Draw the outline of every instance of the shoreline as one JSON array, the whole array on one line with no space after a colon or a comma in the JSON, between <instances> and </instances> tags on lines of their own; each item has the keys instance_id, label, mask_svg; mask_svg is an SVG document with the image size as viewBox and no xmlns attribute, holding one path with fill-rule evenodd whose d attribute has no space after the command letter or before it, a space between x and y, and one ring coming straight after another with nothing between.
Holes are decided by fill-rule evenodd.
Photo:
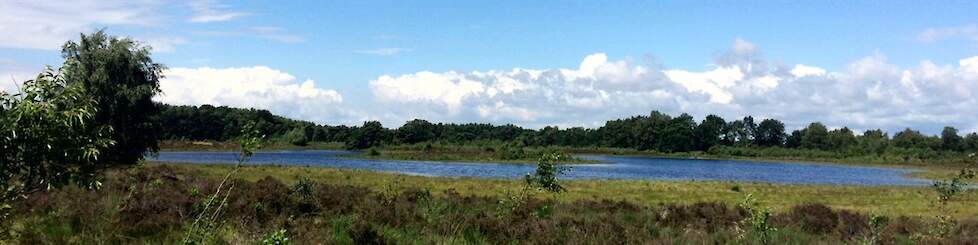
<instances>
[{"instance_id":1,"label":"shoreline","mask_svg":"<svg viewBox=\"0 0 978 245\"><path fill-rule=\"evenodd\" d=\"M566 148L556 147L551 149L565 152L570 156L592 155L622 157L644 157L693 160L729 160L766 162L792 164L808 164L900 169L909 170L903 176L907 178L922 179L931 181L952 176L958 172L960 168L946 164L896 163L876 163L862 162L845 159L817 159L766 157L750 157L719 155L712 155L700 152L692 153L664 153L613 148ZM536 158L527 158L506 160L492 157L492 152L485 151L476 146L438 146L438 152L425 153L419 150L413 150L420 145L399 145L386 149L382 148L378 150L379 155L369 155L363 150L353 151L349 154L337 155L338 158L355 159L406 161L416 162L465 163L526 164L535 164ZM159 152L232 152L237 151L236 145L228 142L202 141L195 142L185 141L163 141ZM259 152L318 150L337 150L348 151L338 142L312 142L306 146L296 146L285 143L270 143L264 146ZM564 163L568 165L583 164L602 164L601 161L578 158ZM535 147L526 147L531 150L539 150L545 148ZM978 180L973 180L968 183L978 183ZM452 148L456 150L446 150Z\"/></svg>"}]
</instances>

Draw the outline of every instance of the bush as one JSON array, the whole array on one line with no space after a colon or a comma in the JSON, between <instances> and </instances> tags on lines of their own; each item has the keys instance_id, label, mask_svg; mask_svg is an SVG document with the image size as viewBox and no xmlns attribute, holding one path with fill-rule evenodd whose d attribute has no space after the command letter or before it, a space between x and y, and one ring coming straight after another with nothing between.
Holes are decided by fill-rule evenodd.
<instances>
[{"instance_id":1,"label":"bush","mask_svg":"<svg viewBox=\"0 0 978 245\"><path fill-rule=\"evenodd\" d=\"M291 144L298 146L307 146L310 140L306 133L306 128L295 128L286 133L284 137Z\"/></svg>"},{"instance_id":2,"label":"bush","mask_svg":"<svg viewBox=\"0 0 978 245\"><path fill-rule=\"evenodd\" d=\"M819 234L823 234L836 230L838 216L827 206L820 204L804 204L802 205L796 206L791 210L789 218L795 222L799 223L802 229L808 232Z\"/></svg>"}]
</instances>

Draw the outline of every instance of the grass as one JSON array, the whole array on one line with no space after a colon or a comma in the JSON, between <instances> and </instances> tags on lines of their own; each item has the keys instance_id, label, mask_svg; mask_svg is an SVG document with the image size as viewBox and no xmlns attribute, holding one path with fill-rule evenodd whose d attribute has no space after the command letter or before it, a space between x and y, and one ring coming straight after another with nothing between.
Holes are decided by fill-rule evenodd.
<instances>
[{"instance_id":1,"label":"grass","mask_svg":"<svg viewBox=\"0 0 978 245\"><path fill-rule=\"evenodd\" d=\"M671 203L723 202L729 204L735 204L743 200L745 193L753 193L763 204L782 211L795 205L807 203L821 203L832 207L893 216L900 215L930 217L939 214L932 206L937 197L936 193L928 187L882 186L802 185L784 185L761 183L702 181L609 180L573 180L565 181L568 192L559 197L560 201L593 200L604 199L626 201L647 205ZM428 177L345 169L272 166L249 166L242 169L237 176L243 179L253 181L269 176L277 178L288 184L295 183L300 175L316 181L331 183L342 183L364 187L374 190L382 190L388 184L396 180L406 187L430 188L437 193L452 189L464 195L495 197L505 190L515 189L521 183L517 180L466 178ZM951 209L966 217L978 217L978 193L969 190L956 202L952 203ZM177 168L199 171L206 176L217 177L227 172L229 166L217 165L171 165Z\"/></svg>"},{"instance_id":2,"label":"grass","mask_svg":"<svg viewBox=\"0 0 978 245\"><path fill-rule=\"evenodd\" d=\"M512 196L501 196L500 191L516 189L519 181L464 178L436 178L329 168L247 166L234 179L235 187L218 222L204 237L205 244L236 244L253 243L272 236L286 237L298 244L510 244L514 243L545 244L581 243L586 244L762 244L761 237L769 237L767 244L852 244L871 236L878 236L887 244L907 244L915 234L930 234L935 212L925 208L932 191L922 187L857 187L678 181L565 181L568 192L558 195L539 192L515 206L507 204ZM108 171L102 189L95 191L72 187L35 193L16 204L10 220L0 222L0 243L41 244L179 244L195 213L201 213L201 205L230 167L225 165L170 165L149 163L145 165ZM925 237L920 243L954 244L978 240L978 222L972 209L976 201L975 191L966 191L951 207L959 221L946 237ZM756 207L774 207L775 211L768 224L778 229L763 236L748 223L750 212L733 204L742 201L746 192L753 193L759 203ZM883 214L888 221L881 230L869 229L869 213Z\"/></svg>"}]
</instances>

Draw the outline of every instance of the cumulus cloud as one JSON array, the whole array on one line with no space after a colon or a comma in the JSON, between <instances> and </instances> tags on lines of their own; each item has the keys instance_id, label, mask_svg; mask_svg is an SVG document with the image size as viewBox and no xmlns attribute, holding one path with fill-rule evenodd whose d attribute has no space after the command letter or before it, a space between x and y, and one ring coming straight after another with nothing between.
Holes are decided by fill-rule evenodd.
<instances>
[{"instance_id":1,"label":"cumulus cloud","mask_svg":"<svg viewBox=\"0 0 978 245\"><path fill-rule=\"evenodd\" d=\"M263 66L223 68L173 68L165 71L166 78L160 82L162 93L156 100L166 103L180 105L197 105L206 104L250 108L266 109L278 114L294 118L321 122L350 122L344 120L353 118L347 109L342 108L343 98L337 91L318 87L314 80L298 80L291 74Z\"/></svg>"},{"instance_id":2,"label":"cumulus cloud","mask_svg":"<svg viewBox=\"0 0 978 245\"><path fill-rule=\"evenodd\" d=\"M796 64L791 70L790 73L796 77L813 76L822 76L826 74L826 70L822 69L822 68L800 64Z\"/></svg>"},{"instance_id":3,"label":"cumulus cloud","mask_svg":"<svg viewBox=\"0 0 978 245\"><path fill-rule=\"evenodd\" d=\"M371 89L380 104L391 108L387 118L395 125L414 117L429 118L441 121L485 121L499 123L513 123L533 127L548 125L583 126L600 126L604 121L658 110L674 114L688 112L700 118L708 114L718 114L730 119L751 115L762 118L779 118L794 129L815 121L820 121L834 127L849 126L859 130L878 128L894 131L907 127L920 128L933 133L946 124L966 130L978 129L978 56L962 59L956 64L937 64L924 60L914 67L901 67L889 63L884 55L876 53L850 62L840 71L828 71L823 68L802 64L786 65L769 63L756 44L737 38L728 51L714 58L714 67L703 71L672 69L635 63L631 59L609 60L607 54L599 53L585 56L577 68L528 69L518 67L508 71L435 72L427 71L398 75L383 75L369 82Z\"/></svg>"},{"instance_id":4,"label":"cumulus cloud","mask_svg":"<svg viewBox=\"0 0 978 245\"><path fill-rule=\"evenodd\" d=\"M0 1L0 33L5 34L0 40L0 47L33 49L56 50L68 39L77 38L78 33L91 31L96 28L111 25L148 26L156 23L160 20L155 13L163 3L156 1L80 0L76 1Z\"/></svg>"},{"instance_id":5,"label":"cumulus cloud","mask_svg":"<svg viewBox=\"0 0 978 245\"><path fill-rule=\"evenodd\" d=\"M635 108L650 108L654 105L676 107L685 103L672 92L682 88L677 84L671 83L663 74L648 66L636 64L629 60L608 61L606 54L599 53L585 57L577 69L529 69L517 68L507 71L484 71L460 72L454 71L439 73L427 71L394 76L384 75L370 82L370 87L379 103L394 110L404 111L407 116L391 119L390 123L398 124L411 117L419 117L442 121L464 122L473 121L486 121L498 123L514 123L534 127L552 124L569 125L585 122L589 126L596 126L595 122L606 119L609 114L632 114ZM706 100L706 96L693 95L687 99Z\"/></svg>"}]
</instances>

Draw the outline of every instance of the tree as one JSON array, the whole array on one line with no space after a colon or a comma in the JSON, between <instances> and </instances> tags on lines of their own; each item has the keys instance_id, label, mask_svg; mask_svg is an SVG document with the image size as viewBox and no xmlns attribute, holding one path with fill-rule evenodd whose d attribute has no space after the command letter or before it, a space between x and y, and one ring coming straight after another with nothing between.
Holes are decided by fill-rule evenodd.
<instances>
[{"instance_id":1,"label":"tree","mask_svg":"<svg viewBox=\"0 0 978 245\"><path fill-rule=\"evenodd\" d=\"M971 133L966 136L964 140L966 147L967 150L972 151L978 151L978 133Z\"/></svg>"},{"instance_id":2,"label":"tree","mask_svg":"<svg viewBox=\"0 0 978 245\"><path fill-rule=\"evenodd\" d=\"M841 128L833 130L829 132L829 148L836 150L841 150L846 149L856 143L856 139L854 135L853 131L846 127Z\"/></svg>"},{"instance_id":3,"label":"tree","mask_svg":"<svg viewBox=\"0 0 978 245\"><path fill-rule=\"evenodd\" d=\"M754 142L758 126L755 122L753 116L747 116L742 119L743 125L743 130L738 133L739 135L741 145L748 146L752 145Z\"/></svg>"},{"instance_id":4,"label":"tree","mask_svg":"<svg viewBox=\"0 0 978 245\"><path fill-rule=\"evenodd\" d=\"M755 138L755 143L761 146L771 147L772 146L780 146L784 144L786 135L784 126L785 127L783 123L777 120L773 119L764 119L757 127L754 138Z\"/></svg>"},{"instance_id":5,"label":"tree","mask_svg":"<svg viewBox=\"0 0 978 245\"><path fill-rule=\"evenodd\" d=\"M89 35L82 34L78 42L69 41L62 47L64 78L67 84L81 86L84 92L95 100L96 108L93 120L98 124L112 127L111 137L116 143L107 150L112 154L105 154L97 160L102 164L133 164L142 158L147 151L157 152L161 129L153 118L159 113L159 108L151 99L160 92L159 81L163 77L164 65L154 62L150 56L150 47L141 45L135 40L110 36L102 30Z\"/></svg>"},{"instance_id":6,"label":"tree","mask_svg":"<svg viewBox=\"0 0 978 245\"><path fill-rule=\"evenodd\" d=\"M58 187L71 183L89 187L98 187L97 175L99 170L106 167L105 163L96 160L105 157L106 149L116 143L111 137L111 127L95 122L97 109L92 98L86 94L80 85L67 83L62 76L48 69L35 79L23 83L19 94L0 93L0 131L3 135L0 139L0 220L4 217L5 207L9 208L9 202L32 192Z\"/></svg>"},{"instance_id":7,"label":"tree","mask_svg":"<svg viewBox=\"0 0 978 245\"><path fill-rule=\"evenodd\" d=\"M398 140L405 143L411 144L428 141L434 139L435 135L433 130L434 128L433 124L427 121L419 119L415 119L405 123L404 125L397 129L396 135Z\"/></svg>"},{"instance_id":8,"label":"tree","mask_svg":"<svg viewBox=\"0 0 978 245\"><path fill-rule=\"evenodd\" d=\"M381 145L386 138L386 130L383 128L381 123L377 121L368 121L363 124L363 126L355 130L352 136L351 135L346 143L346 147L352 149L364 149Z\"/></svg>"},{"instance_id":9,"label":"tree","mask_svg":"<svg viewBox=\"0 0 978 245\"><path fill-rule=\"evenodd\" d=\"M535 186L543 190L553 193L560 193L567 190L558 182L558 177L569 170L567 167L559 165L559 162L566 157L560 153L546 153L539 158L537 165L537 169L533 175L528 174L525 178L526 183L530 186Z\"/></svg>"},{"instance_id":10,"label":"tree","mask_svg":"<svg viewBox=\"0 0 978 245\"><path fill-rule=\"evenodd\" d=\"M694 134L694 138L696 142L696 150L705 151L712 147L721 143L721 136L726 123L722 117L710 114L696 127Z\"/></svg>"},{"instance_id":11,"label":"tree","mask_svg":"<svg viewBox=\"0 0 978 245\"><path fill-rule=\"evenodd\" d=\"M958 130L953 127L947 126L942 130L941 139L941 149L948 151L959 151L964 150L964 145L963 138L958 135Z\"/></svg>"},{"instance_id":12,"label":"tree","mask_svg":"<svg viewBox=\"0 0 978 245\"><path fill-rule=\"evenodd\" d=\"M311 133L311 131L308 131L306 127L300 128L295 128L291 130L287 133L285 135L286 140L291 144L298 146L306 146L310 140L310 136L307 135L307 133Z\"/></svg>"},{"instance_id":13,"label":"tree","mask_svg":"<svg viewBox=\"0 0 978 245\"><path fill-rule=\"evenodd\" d=\"M892 141L895 146L903 148L927 148L927 141L926 136L923 135L918 131L907 128L899 133L895 134Z\"/></svg>"},{"instance_id":14,"label":"tree","mask_svg":"<svg viewBox=\"0 0 978 245\"><path fill-rule=\"evenodd\" d=\"M664 128L662 134L662 138L659 149L665 152L684 152L692 150L694 145L693 132L697 125L692 116L688 114L684 113L679 116L671 120Z\"/></svg>"},{"instance_id":15,"label":"tree","mask_svg":"<svg viewBox=\"0 0 978 245\"><path fill-rule=\"evenodd\" d=\"M785 143L785 147L790 148L797 148L802 146L802 142L804 135L804 130L795 130L786 138Z\"/></svg>"},{"instance_id":16,"label":"tree","mask_svg":"<svg viewBox=\"0 0 978 245\"><path fill-rule=\"evenodd\" d=\"M879 155L885 152L889 145L889 140L887 134L880 129L874 130L868 130L864 132L861 136L856 139L863 153L870 153Z\"/></svg>"},{"instance_id":17,"label":"tree","mask_svg":"<svg viewBox=\"0 0 978 245\"><path fill-rule=\"evenodd\" d=\"M822 124L818 122L814 122L809 125L804 131L804 135L802 137L801 146L805 148L811 149L815 149L826 150L830 148L830 145L828 141L828 131L826 127Z\"/></svg>"}]
</instances>

